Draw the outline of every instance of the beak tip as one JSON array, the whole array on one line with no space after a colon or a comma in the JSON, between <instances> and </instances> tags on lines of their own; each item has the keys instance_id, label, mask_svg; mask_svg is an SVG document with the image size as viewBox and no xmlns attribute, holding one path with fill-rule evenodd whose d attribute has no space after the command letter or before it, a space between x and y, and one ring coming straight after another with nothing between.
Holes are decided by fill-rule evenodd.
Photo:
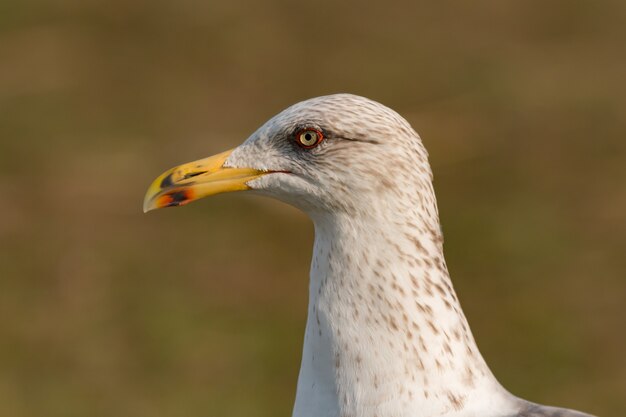
<instances>
[{"instance_id":1,"label":"beak tip","mask_svg":"<svg viewBox=\"0 0 626 417\"><path fill-rule=\"evenodd\" d=\"M143 213L146 213L153 210L157 208L151 196L147 195L144 199L142 209Z\"/></svg>"}]
</instances>

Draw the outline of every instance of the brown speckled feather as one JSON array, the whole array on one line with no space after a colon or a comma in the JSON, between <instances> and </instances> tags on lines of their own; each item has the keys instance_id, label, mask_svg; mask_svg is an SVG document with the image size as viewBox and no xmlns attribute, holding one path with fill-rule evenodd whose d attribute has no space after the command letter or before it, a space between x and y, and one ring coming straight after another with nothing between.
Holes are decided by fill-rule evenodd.
<instances>
[{"instance_id":1,"label":"brown speckled feather","mask_svg":"<svg viewBox=\"0 0 626 417\"><path fill-rule=\"evenodd\" d=\"M235 150L208 159L209 169L194 165L172 170L182 182L177 184L167 172L150 188L145 207L149 209L156 205L178 205L190 201L197 194L182 191L203 190L204 195L245 189L282 200L306 212L315 224L315 241L310 276L308 317L293 417L584 417L588 415L573 411L541 406L520 400L504 389L492 374L479 351L452 284L444 257L442 236L428 155L420 137L405 119L391 109L365 98L347 94L338 94L308 100L291 106L268 121ZM322 139L309 146L297 143L301 131ZM172 201L156 198L163 195L181 197Z\"/></svg>"}]
</instances>

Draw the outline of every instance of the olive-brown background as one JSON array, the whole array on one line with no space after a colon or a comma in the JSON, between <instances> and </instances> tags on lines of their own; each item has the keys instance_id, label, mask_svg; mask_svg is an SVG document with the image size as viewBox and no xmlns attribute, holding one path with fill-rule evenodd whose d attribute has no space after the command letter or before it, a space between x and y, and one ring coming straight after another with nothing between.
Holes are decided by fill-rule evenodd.
<instances>
[{"instance_id":1,"label":"olive-brown background","mask_svg":"<svg viewBox=\"0 0 626 417\"><path fill-rule=\"evenodd\" d=\"M396 2L137 0L3 0L0 4L0 417L141 416L288 416L292 408L306 311L308 266L312 240L312 225L301 213L276 202L243 194L220 195L180 209L141 214L141 201L149 182L165 168L236 146L270 116L300 99L336 92L352 92L381 101L404 115L422 135L431 155L452 277L482 352L501 382L512 392L535 401L580 408L604 416L626 416L626 119L626 1L532 0L457 2Z\"/></svg>"}]
</instances>

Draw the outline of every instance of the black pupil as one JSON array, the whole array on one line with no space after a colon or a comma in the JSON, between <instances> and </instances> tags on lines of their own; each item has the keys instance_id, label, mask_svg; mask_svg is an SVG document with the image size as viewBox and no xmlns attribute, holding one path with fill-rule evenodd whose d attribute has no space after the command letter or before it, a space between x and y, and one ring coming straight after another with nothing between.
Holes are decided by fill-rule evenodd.
<instances>
[{"instance_id":1,"label":"black pupil","mask_svg":"<svg viewBox=\"0 0 626 417\"><path fill-rule=\"evenodd\" d=\"M305 139L308 141L310 141L312 138L312 134L310 133L306 133L305 135Z\"/></svg>"}]
</instances>

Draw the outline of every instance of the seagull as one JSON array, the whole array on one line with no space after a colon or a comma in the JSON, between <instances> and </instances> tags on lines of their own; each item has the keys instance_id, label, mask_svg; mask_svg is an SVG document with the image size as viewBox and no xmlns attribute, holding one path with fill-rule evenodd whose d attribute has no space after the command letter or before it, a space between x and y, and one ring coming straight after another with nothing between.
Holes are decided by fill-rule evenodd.
<instances>
[{"instance_id":1,"label":"seagull","mask_svg":"<svg viewBox=\"0 0 626 417\"><path fill-rule=\"evenodd\" d=\"M236 148L211 157L178 166L161 174L149 187L144 202L144 212L163 207L179 206L213 194L246 190L281 200L305 212L314 222L315 238L310 274L308 314L293 417L592 417L577 411L534 404L512 395L496 380L479 351L454 289L443 256L443 241L428 154L418 134L404 118L386 106L366 98L349 94L337 94L300 101L273 117Z\"/></svg>"}]
</instances>

